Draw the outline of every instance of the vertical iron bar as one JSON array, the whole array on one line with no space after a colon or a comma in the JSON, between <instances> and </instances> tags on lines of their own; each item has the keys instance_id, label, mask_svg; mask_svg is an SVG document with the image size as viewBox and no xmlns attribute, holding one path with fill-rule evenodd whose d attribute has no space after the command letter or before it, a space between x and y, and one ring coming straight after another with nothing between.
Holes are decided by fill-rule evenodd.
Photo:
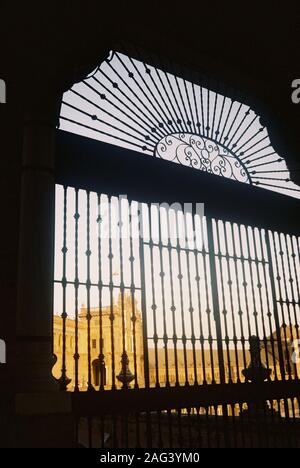
<instances>
[{"instance_id":1,"label":"vertical iron bar","mask_svg":"<svg viewBox=\"0 0 300 468\"><path fill-rule=\"evenodd\" d=\"M268 346L267 341L266 330L264 316L264 309L262 293L262 284L261 277L259 269L259 260L258 255L257 240L255 237L255 230L253 230L253 235L254 253L255 257L256 273L258 282L257 286L259 289L259 296L261 312L261 318L263 333L263 340L265 349L266 363L268 369L269 367ZM271 376L267 377L270 381L271 377ZM259 231L256 231L258 234L259 236ZM261 245L261 250L262 250L262 246ZM262 252L262 256L263 256L263 252Z\"/></svg>"},{"instance_id":2,"label":"vertical iron bar","mask_svg":"<svg viewBox=\"0 0 300 468\"><path fill-rule=\"evenodd\" d=\"M195 122L192 110L190 98L189 93L187 87L186 79L185 81L183 78L183 80L185 91L186 96L190 113L190 118L187 123L190 128L190 132L192 132L191 126L193 122L194 131L196 134L196 129Z\"/></svg>"},{"instance_id":3,"label":"vertical iron bar","mask_svg":"<svg viewBox=\"0 0 300 468\"><path fill-rule=\"evenodd\" d=\"M139 219L139 248L140 266L141 288L141 302L142 316L143 338L144 367L145 388L149 388L150 385L149 380L149 367L148 344L148 336L147 315L146 292L145 268L144 247L144 230L143 209L143 205L139 203L138 207ZM151 237L151 231L150 234Z\"/></svg>"},{"instance_id":4,"label":"vertical iron bar","mask_svg":"<svg viewBox=\"0 0 300 468\"><path fill-rule=\"evenodd\" d=\"M112 199L110 196L108 199L109 229L109 256L108 254L109 262L109 280L110 302L110 317L109 315L110 323L111 347L111 359L112 367L111 371L112 381L112 385L111 387L113 390L116 389L115 375L115 358L114 327L114 321L115 317L114 312L114 299L113 294L114 290L113 275L113 256L114 258L112 247Z\"/></svg>"},{"instance_id":5,"label":"vertical iron bar","mask_svg":"<svg viewBox=\"0 0 300 468\"><path fill-rule=\"evenodd\" d=\"M291 284L292 299L292 303L294 315L295 326L297 339L300 344L298 319L297 318L297 301L295 289L298 288L297 292L298 294L298 306L299 304L299 298L300 300L299 292L299 288L297 276L296 265L295 265L295 269L293 273L292 266L291 267L292 261L290 260L290 256L293 260L294 264L295 264L295 255L293 254L292 245L292 240L291 236L289 236L290 242L290 247L288 244L287 240L287 236L285 237L286 245L287 255L289 274L290 277L289 280ZM295 366L296 368L295 370L296 374L298 380L299 376L297 372L297 366ZM296 282L296 288L294 285Z\"/></svg>"},{"instance_id":6,"label":"vertical iron bar","mask_svg":"<svg viewBox=\"0 0 300 468\"><path fill-rule=\"evenodd\" d=\"M170 386L169 373L168 343L169 339L167 334L166 313L165 288L165 281L164 277L165 277L163 257L163 248L164 248L162 236L162 227L161 225L162 221L161 216L160 209L158 206L158 218L159 238L159 242L158 249L159 247L160 267L161 286L162 292L162 301L163 323L163 340L165 353L166 381L166 386L168 387ZM168 211L167 214L168 217Z\"/></svg>"},{"instance_id":7,"label":"vertical iron bar","mask_svg":"<svg viewBox=\"0 0 300 468\"><path fill-rule=\"evenodd\" d=\"M188 243L188 226L187 222L186 213L184 213L185 235L185 247L187 266L188 285L189 301L189 308L191 324L191 337L193 357L194 377L194 385L198 385L197 369L196 354L196 350L195 346L196 342L194 322L194 310L192 298L191 274L190 269L190 251ZM191 214L193 218L193 214L191 213ZM195 242L195 239L192 241Z\"/></svg>"},{"instance_id":8,"label":"vertical iron bar","mask_svg":"<svg viewBox=\"0 0 300 468\"><path fill-rule=\"evenodd\" d=\"M178 386L179 384L179 379L178 358L178 354L177 345L178 341L177 332L175 312L176 310L174 298L174 291L172 259L172 246L171 239L170 216L170 210L167 213L167 227L168 245L167 245L169 257L169 271L170 279L171 301L172 322L173 330L173 337L172 337L174 348L174 352L175 374L175 380L176 378L175 385Z\"/></svg>"},{"instance_id":9,"label":"vertical iron bar","mask_svg":"<svg viewBox=\"0 0 300 468\"><path fill-rule=\"evenodd\" d=\"M220 307L217 276L215 256L214 240L213 233L213 227L212 220L209 216L207 219L207 230L209 250L210 269L211 275L212 296L214 313L214 318L215 322L217 339L218 355L218 359L220 375L220 383L225 385L226 379L225 374L224 359L222 341L222 332L220 316ZM228 448L230 444L227 432L228 424L228 413L227 406L223 404L222 408L224 425L226 429L225 430L225 444Z\"/></svg>"},{"instance_id":10,"label":"vertical iron bar","mask_svg":"<svg viewBox=\"0 0 300 468\"><path fill-rule=\"evenodd\" d=\"M281 379L286 381L284 360L283 351L283 347L281 337L281 330L278 311L278 303L276 295L275 277L274 275L275 271L273 265L271 246L270 241L271 233L270 231L265 233L265 239L267 250L268 259L269 267L269 274L271 285L272 294L274 311L274 316L276 328L277 342L279 362L281 374ZM275 253L276 256L276 250ZM273 234L272 237L273 239Z\"/></svg>"},{"instance_id":11,"label":"vertical iron bar","mask_svg":"<svg viewBox=\"0 0 300 468\"><path fill-rule=\"evenodd\" d=\"M102 270L102 233L101 225L102 220L101 217L101 195L99 194L97 195L98 203L98 216L97 220L98 226L98 284L99 306L99 333L100 337L99 344L99 352L100 376L99 389L100 391L104 390L105 382L104 374L105 370L105 359L103 345L104 345L103 338L103 300L102 295L103 291Z\"/></svg>"},{"instance_id":12,"label":"vertical iron bar","mask_svg":"<svg viewBox=\"0 0 300 468\"><path fill-rule=\"evenodd\" d=\"M281 264L283 275L284 284L286 300L286 305L288 313L289 326L290 330L290 334L292 342L294 342L294 337L290 308L291 306L288 293L288 280L286 276L286 267L284 264L284 256L283 245L280 234L278 234L278 237L280 250L279 254L281 258ZM291 272L290 267L289 257L287 245L285 241L286 253L286 255L289 267L289 272ZM287 364L289 367L291 373L290 356L288 352L287 357L288 362ZM294 365L295 377L298 378L297 371L297 367L295 363ZM293 280L291 276L290 279L290 287L293 292L293 287L292 282ZM283 303L282 306L283 308Z\"/></svg>"},{"instance_id":13,"label":"vertical iron bar","mask_svg":"<svg viewBox=\"0 0 300 468\"><path fill-rule=\"evenodd\" d=\"M265 231L259 230L260 236L260 241L262 253L263 263L263 267L264 281L266 293L267 307L268 312L267 313L269 325L270 334L270 338L269 339L271 344L272 352L272 357L274 369L274 375L276 382L278 379L277 366L276 362L275 347L275 343L273 334L272 330L272 326L271 315L272 317L271 308L269 294L270 293L269 288L269 286L267 280L267 275L268 261L266 261L264 251L263 239L265 239Z\"/></svg>"},{"instance_id":14,"label":"vertical iron bar","mask_svg":"<svg viewBox=\"0 0 300 468\"><path fill-rule=\"evenodd\" d=\"M78 195L78 189L75 189L75 212L74 216L75 222L75 278L74 282L75 296L75 351L74 355L75 369L75 386L74 391L77 392L79 391L79 354L78 337L79 339L78 332L78 314L79 310L78 305L79 281L78 270L78 225L80 214L79 216Z\"/></svg>"},{"instance_id":15,"label":"vertical iron bar","mask_svg":"<svg viewBox=\"0 0 300 468\"><path fill-rule=\"evenodd\" d=\"M137 318L136 314L135 293L135 287L134 264L135 261L133 247L133 232L132 225L133 221L132 210L132 203L128 204L129 212L129 226L130 248L130 256L129 260L130 264L130 271L131 283L130 287L131 297L132 315L131 320L132 320L133 342L134 364L134 369L135 385L134 383L135 389L139 387L138 381L137 358L136 334L136 322Z\"/></svg>"},{"instance_id":16,"label":"vertical iron bar","mask_svg":"<svg viewBox=\"0 0 300 468\"><path fill-rule=\"evenodd\" d=\"M169 447L167 448L173 448L173 427L172 414L172 410L168 409L167 412L168 418L168 422L169 440Z\"/></svg>"},{"instance_id":17,"label":"vertical iron bar","mask_svg":"<svg viewBox=\"0 0 300 468\"><path fill-rule=\"evenodd\" d=\"M75 441L76 447L79 447L80 440L79 433L80 418L76 416L75 416L74 420L75 428Z\"/></svg>"},{"instance_id":18,"label":"vertical iron bar","mask_svg":"<svg viewBox=\"0 0 300 468\"><path fill-rule=\"evenodd\" d=\"M118 203L118 222L119 230L118 228L119 242L119 247L120 269L120 283L121 303L122 325L122 371L124 379L122 388L127 391L128 387L128 384L126 380L126 370L127 372L126 364L127 360L126 339L126 332L125 328L129 325L125 323L124 297L125 286L124 282L123 261L123 245L122 236L123 230L122 209L121 204L122 202L119 198Z\"/></svg>"},{"instance_id":19,"label":"vertical iron bar","mask_svg":"<svg viewBox=\"0 0 300 468\"><path fill-rule=\"evenodd\" d=\"M67 186L64 186L64 190L63 227L63 245L62 249L63 257L63 275L62 279L63 297L63 311L61 316L62 318L62 331L63 335L62 350L62 360L61 377L59 381L60 385L60 390L65 391L68 384L66 372L66 323L67 319L66 302L67 281L66 272L66 258L68 249L67 248L67 190Z\"/></svg>"},{"instance_id":20,"label":"vertical iron bar","mask_svg":"<svg viewBox=\"0 0 300 468\"><path fill-rule=\"evenodd\" d=\"M224 276L223 272L224 272L222 261L221 242L220 240L219 223L217 220L215 223L216 232L216 236L217 250L215 253L215 262L217 257L219 261L220 278L222 297L222 301L224 309L223 309L222 313L224 317L224 329L225 333L224 340L226 346L226 350L228 365L228 382L233 383L232 373L231 366L231 354L229 345L230 341L228 325L227 320L227 314L228 312L226 308L226 304L225 289L224 285L225 283ZM224 227L224 222L223 225Z\"/></svg>"},{"instance_id":21,"label":"vertical iron bar","mask_svg":"<svg viewBox=\"0 0 300 468\"><path fill-rule=\"evenodd\" d=\"M237 249L238 235L236 239L234 231L233 226L230 222L232 241L233 245L234 267L236 282L236 287L238 303L238 310L239 320L241 332L241 339L243 358L243 364L245 369L247 365L246 359L245 340L243 322L242 316L243 314L241 303L241 295L239 278L238 265ZM237 369L238 377L238 382L240 382L239 368ZM242 251L242 247L240 244L240 251Z\"/></svg>"},{"instance_id":22,"label":"vertical iron bar","mask_svg":"<svg viewBox=\"0 0 300 468\"><path fill-rule=\"evenodd\" d=\"M91 321L92 317L91 312L91 300L90 293L91 287L90 264L91 251L90 248L90 191L86 191L87 197L87 248L86 252L87 262L87 279L86 283L87 297L87 313L86 317L87 321L87 342L88 364L88 390L94 390L91 379Z\"/></svg>"},{"instance_id":23,"label":"vertical iron bar","mask_svg":"<svg viewBox=\"0 0 300 468\"><path fill-rule=\"evenodd\" d=\"M218 288L218 284L215 259L215 253L213 233L213 227L211 218L207 217L207 229L209 250L210 270L211 277L212 295L213 307L217 338L218 356L219 367L220 373L220 381L223 385L226 381L224 363L223 349L222 342L222 332L220 316L219 295Z\"/></svg>"},{"instance_id":24,"label":"vertical iron bar","mask_svg":"<svg viewBox=\"0 0 300 468\"><path fill-rule=\"evenodd\" d=\"M179 214L177 209L176 211L176 226L177 242L177 246L176 251L177 249L178 269L178 273L180 296L181 313L182 331L182 338L184 357L185 381L185 385L189 387L188 375L187 352L186 342L187 340L185 330L184 304L183 293L183 280L181 260L181 247L180 243L179 220Z\"/></svg>"},{"instance_id":25,"label":"vertical iron bar","mask_svg":"<svg viewBox=\"0 0 300 468\"><path fill-rule=\"evenodd\" d=\"M200 286L200 280L201 280L200 276L198 260L199 260L200 253L198 250L196 243L195 244L194 254L195 256L195 264L196 276L195 278L197 286L197 296L199 319L200 331L199 342L200 340L201 352L202 367L203 377L203 385L207 385L206 374L206 370L205 353L204 346L205 342L203 326L202 313L202 306ZM202 249L202 260L205 264L205 253L204 255L205 249L204 239L203 224L203 220L200 216L201 230L201 234L200 232L201 237ZM193 231L196 235L196 224L194 216L192 218Z\"/></svg>"},{"instance_id":26,"label":"vertical iron bar","mask_svg":"<svg viewBox=\"0 0 300 468\"><path fill-rule=\"evenodd\" d=\"M183 439L182 424L181 417L182 413L180 407L178 410L177 408L177 413L178 431L178 437L179 447L182 448L183 448Z\"/></svg>"}]
</instances>

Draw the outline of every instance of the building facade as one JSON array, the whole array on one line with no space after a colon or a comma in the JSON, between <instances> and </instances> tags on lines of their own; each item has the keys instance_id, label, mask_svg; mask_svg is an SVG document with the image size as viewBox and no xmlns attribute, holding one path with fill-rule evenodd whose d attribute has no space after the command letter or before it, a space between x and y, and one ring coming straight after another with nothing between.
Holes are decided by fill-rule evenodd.
<instances>
[{"instance_id":1,"label":"building facade","mask_svg":"<svg viewBox=\"0 0 300 468\"><path fill-rule=\"evenodd\" d=\"M136 303L133 308L131 297L126 295L123 300L120 294L118 301L111 306L102 307L102 325L100 321L99 308L90 308L91 319L87 321L88 311L86 306L81 307L77 321L73 318L66 318L65 349L66 375L69 380L68 388L69 392L75 389L76 376L76 354L78 354L78 387L82 392L88 388L89 376L89 348L90 356L91 385L97 390L102 383L104 389L112 389L114 383L116 388L122 388L122 383L118 378L123 370L122 357L125 349L128 359L128 368L132 376L131 386L135 385L141 388L145 386L145 360L142 315ZM169 386L220 383L221 380L218 351L212 348L203 349L195 348L195 350L178 346L177 350L170 346L167 351L161 347L154 348L153 345L147 348L148 360L149 383L151 387L170 385ZM226 383L244 381L243 370L251 364L250 353L248 349L228 349L224 348L223 353ZM54 339L53 346L56 363L53 368L53 374L56 379L60 378L62 373L63 353L63 320L61 316L54 315ZM269 368L271 372L270 377L280 376L278 353L274 352L275 360L271 351L272 341L270 336L267 347L261 342L261 359L264 366ZM286 367L286 373L294 375L300 371L299 364L294 365L291 359L293 351L291 339L291 344L289 352L285 357ZM76 349L76 335L78 344Z\"/></svg>"}]
</instances>

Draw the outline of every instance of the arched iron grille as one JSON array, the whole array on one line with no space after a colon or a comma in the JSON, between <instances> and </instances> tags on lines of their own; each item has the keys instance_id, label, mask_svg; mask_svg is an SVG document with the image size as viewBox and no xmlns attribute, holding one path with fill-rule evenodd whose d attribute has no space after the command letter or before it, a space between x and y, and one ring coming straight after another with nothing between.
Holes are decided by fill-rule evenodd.
<instances>
[{"instance_id":1,"label":"arched iron grille","mask_svg":"<svg viewBox=\"0 0 300 468\"><path fill-rule=\"evenodd\" d=\"M299 187L292 182L285 160L276 153L271 144L266 127L261 125L259 116L246 105L208 89L201 83L194 83L118 52L112 52L109 58L84 80L76 84L64 95L60 119L60 128L68 131L122 146L210 173L241 182L252 184L297 197L300 193Z\"/></svg>"}]
</instances>

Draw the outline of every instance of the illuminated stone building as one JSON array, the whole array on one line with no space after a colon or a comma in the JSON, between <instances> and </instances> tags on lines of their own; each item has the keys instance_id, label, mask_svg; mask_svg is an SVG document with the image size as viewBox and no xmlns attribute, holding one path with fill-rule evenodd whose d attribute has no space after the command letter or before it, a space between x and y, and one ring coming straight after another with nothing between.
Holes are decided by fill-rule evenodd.
<instances>
[{"instance_id":1,"label":"illuminated stone building","mask_svg":"<svg viewBox=\"0 0 300 468\"><path fill-rule=\"evenodd\" d=\"M133 323L132 316L133 312L131 298L127 296L124 299L124 315L122 309L121 295L117 303L113 307L113 349L112 351L111 318L112 311L109 305L102 309L102 352L104 356L103 379L104 388L112 388L112 368L114 367L116 377L121 372L122 366L121 362L123 351L123 319L125 327L125 347L132 372L134 367L134 345L136 349L136 368L140 386L143 373L143 340L141 313L135 308L135 345L133 338ZM88 331L87 308L82 306L78 315L78 385L80 390L86 390L88 382ZM101 360L100 337L101 338L99 308L91 308L90 332L91 372L91 383L97 389L100 385ZM71 381L67 390L73 390L75 383L75 362L76 322L74 318L68 318L66 322L66 370L67 376ZM55 314L54 319L54 351L57 361L53 369L53 374L58 380L61 374L63 345L62 318ZM123 385L116 379L115 382L118 389Z\"/></svg>"},{"instance_id":2,"label":"illuminated stone building","mask_svg":"<svg viewBox=\"0 0 300 468\"><path fill-rule=\"evenodd\" d=\"M120 295L117 303L103 308L102 313L102 352L104 356L102 371L103 386L106 390L112 388L112 377L114 373L116 388L121 388L122 384L117 378L122 369L122 356L124 347L128 357L130 371L134 376L136 371L136 382L140 388L145 386L145 379L142 317L136 303L134 308L135 322L135 333L133 333L133 310L130 296L125 296L123 309ZM197 347L194 352L191 348L185 349L179 347L176 351L170 346L166 355L165 349L149 347L148 351L149 367L149 382L151 387L155 387L158 381L160 386L171 385L204 384L220 383L220 369L217 349L206 349L202 350ZM88 374L89 370L88 361L88 331L87 308L82 306L78 315L78 384L79 390L86 390L88 386ZM90 353L91 383L94 388L99 389L100 384L101 362L100 336L101 332L99 308L91 308L90 333ZM251 363L250 354L247 348L244 353L242 349L223 349L226 382L233 382L244 381L243 370ZM68 390L74 390L76 369L75 363L76 323L75 318L67 318L66 323L66 373L69 380ZM53 369L53 374L58 380L61 375L63 348L63 321L60 315L54 315L54 353L57 360ZM262 361L271 371L271 380L274 376L274 359L271 351L272 343L269 337L267 348L261 342L261 355ZM291 344L285 359L286 365L286 372L294 375L297 367L299 373L299 366L293 366L291 359L293 351ZM280 375L278 354L275 349L275 358L276 374ZM112 309L114 318L113 323L113 353L112 350L112 324L111 317ZM123 320L125 325L125 347L123 341Z\"/></svg>"}]
</instances>

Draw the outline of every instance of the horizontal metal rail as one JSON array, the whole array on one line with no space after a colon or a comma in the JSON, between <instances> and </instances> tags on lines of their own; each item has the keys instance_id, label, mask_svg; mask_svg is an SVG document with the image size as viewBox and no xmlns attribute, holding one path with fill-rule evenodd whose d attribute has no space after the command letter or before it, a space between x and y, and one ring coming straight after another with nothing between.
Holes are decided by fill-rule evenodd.
<instances>
[{"instance_id":1,"label":"horizontal metal rail","mask_svg":"<svg viewBox=\"0 0 300 468\"><path fill-rule=\"evenodd\" d=\"M230 405L249 402L254 403L271 400L277 400L291 398L300 398L300 386L299 382L271 382L266 384L255 384L251 383L235 384L218 384L206 386L190 386L188 390L184 387L145 389L130 389L125 392L121 390L109 391L102 392L101 394L94 392L81 392L72 394L72 411L79 416L100 416L105 414L116 413L145 412L169 410L176 408L193 408L214 406L221 405Z\"/></svg>"}]
</instances>

